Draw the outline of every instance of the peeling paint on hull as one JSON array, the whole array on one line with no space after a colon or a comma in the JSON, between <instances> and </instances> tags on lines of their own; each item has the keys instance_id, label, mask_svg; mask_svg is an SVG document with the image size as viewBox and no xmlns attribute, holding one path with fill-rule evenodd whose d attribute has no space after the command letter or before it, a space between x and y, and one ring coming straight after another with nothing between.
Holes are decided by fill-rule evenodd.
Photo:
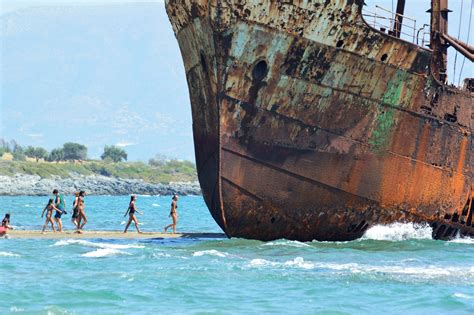
<instances>
[{"instance_id":1,"label":"peeling paint on hull","mask_svg":"<svg viewBox=\"0 0 474 315\"><path fill-rule=\"evenodd\" d=\"M311 1L191 0L167 0L167 11L181 49L191 98L197 167L204 198L214 218L228 236L267 240L283 238L307 241L315 239L336 241L357 239L372 225L401 221L430 223L434 229L434 237L444 239L460 234L474 236L472 159L473 95L441 84L430 75L430 51L379 32L369 27L361 18L362 0Z\"/></svg>"}]
</instances>

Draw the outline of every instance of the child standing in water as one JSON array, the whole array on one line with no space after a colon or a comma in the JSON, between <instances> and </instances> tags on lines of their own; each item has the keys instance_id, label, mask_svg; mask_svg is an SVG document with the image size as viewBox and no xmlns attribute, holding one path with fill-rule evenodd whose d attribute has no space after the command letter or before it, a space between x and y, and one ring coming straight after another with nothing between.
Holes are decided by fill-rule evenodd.
<instances>
[{"instance_id":1,"label":"child standing in water","mask_svg":"<svg viewBox=\"0 0 474 315\"><path fill-rule=\"evenodd\" d=\"M140 214L143 215L143 213L139 212L136 208L135 202L136 200L136 196L132 195L131 198L128 209L127 210L124 216L124 217L128 214L129 214L129 218L128 223L127 223L125 228L124 233L127 233L127 231L132 221L134 222L138 233L142 233L141 232L138 225L139 224L136 218L135 213L135 212Z\"/></svg>"},{"instance_id":2,"label":"child standing in water","mask_svg":"<svg viewBox=\"0 0 474 315\"><path fill-rule=\"evenodd\" d=\"M173 222L173 223L169 225L164 228L164 232L166 233L168 228L173 227L173 233L176 233L176 227L178 220L177 208L178 208L177 202L178 200L178 195L174 195L172 199L171 208L169 216L172 218Z\"/></svg>"},{"instance_id":3,"label":"child standing in water","mask_svg":"<svg viewBox=\"0 0 474 315\"><path fill-rule=\"evenodd\" d=\"M54 200L51 198L46 206L43 210L41 217L42 219L46 211L46 219L42 229L42 233L44 233L47 227L48 223L50 223L52 228L53 232L56 232L54 225L53 219L52 218L53 210L55 210L57 212L63 212L54 206Z\"/></svg>"}]
</instances>

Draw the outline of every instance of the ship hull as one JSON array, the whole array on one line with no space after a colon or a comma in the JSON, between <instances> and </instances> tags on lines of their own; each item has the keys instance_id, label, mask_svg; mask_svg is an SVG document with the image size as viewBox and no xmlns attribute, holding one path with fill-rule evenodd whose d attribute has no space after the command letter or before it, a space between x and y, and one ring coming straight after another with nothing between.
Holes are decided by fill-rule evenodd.
<instances>
[{"instance_id":1,"label":"ship hull","mask_svg":"<svg viewBox=\"0 0 474 315\"><path fill-rule=\"evenodd\" d=\"M316 240L342 241L359 238L371 225L398 222L431 223L436 238L450 238L458 234L474 235L472 203L472 94L443 86L429 75L431 52L372 30L361 18L361 1L307 2L242 1L237 2L168 0L167 10L183 55L191 100L197 169L205 201L216 221L228 236L267 240L283 238L305 241Z\"/></svg>"}]
</instances>

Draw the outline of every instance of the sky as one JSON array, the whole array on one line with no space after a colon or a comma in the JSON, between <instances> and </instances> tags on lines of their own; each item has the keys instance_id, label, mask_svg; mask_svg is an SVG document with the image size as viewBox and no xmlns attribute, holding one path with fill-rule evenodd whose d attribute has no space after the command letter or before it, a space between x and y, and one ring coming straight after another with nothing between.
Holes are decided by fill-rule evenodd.
<instances>
[{"instance_id":1,"label":"sky","mask_svg":"<svg viewBox=\"0 0 474 315\"><path fill-rule=\"evenodd\" d=\"M139 1L121 0L0 0L0 138L13 139L24 145L42 146L50 150L70 141L82 143L89 147L89 157L98 158L106 145L118 145L128 152L130 160L147 160L157 153L178 159L194 160L191 111L185 75L180 51L165 12L163 0ZM460 38L466 42L471 0L450 0L449 33L457 38L460 24ZM418 26L429 22L429 0L407 1L406 15L415 18ZM377 4L389 9L396 0L366 0L369 10ZM467 61L464 66L463 77L474 77L472 62ZM452 80L455 53L451 52L449 59L450 76ZM457 75L462 58L457 56ZM474 40L474 30L470 42Z\"/></svg>"},{"instance_id":2,"label":"sky","mask_svg":"<svg viewBox=\"0 0 474 315\"><path fill-rule=\"evenodd\" d=\"M0 17L1 61L1 115L0 138L13 139L24 145L42 146L50 150L70 141L86 144L89 149L89 157L98 158L103 151L104 145L119 145L128 152L129 160L147 160L157 154L194 161L191 113L185 74L180 52L162 2L158 1L134 3L130 1L6 1L2 0L2 12Z\"/></svg>"}]
</instances>

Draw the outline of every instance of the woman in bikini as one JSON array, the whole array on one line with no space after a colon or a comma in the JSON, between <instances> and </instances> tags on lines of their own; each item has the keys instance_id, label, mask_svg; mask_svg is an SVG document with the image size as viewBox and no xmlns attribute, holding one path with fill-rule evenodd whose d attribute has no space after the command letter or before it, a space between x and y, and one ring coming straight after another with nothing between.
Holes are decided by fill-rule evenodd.
<instances>
[{"instance_id":1,"label":"woman in bikini","mask_svg":"<svg viewBox=\"0 0 474 315\"><path fill-rule=\"evenodd\" d=\"M86 194L85 193L84 191L80 191L77 205L78 210L77 227L77 231L78 233L82 233L82 230L88 220L87 219L84 208L85 208L84 198ZM81 222L82 220L82 224Z\"/></svg>"},{"instance_id":2,"label":"woman in bikini","mask_svg":"<svg viewBox=\"0 0 474 315\"><path fill-rule=\"evenodd\" d=\"M128 214L129 214L129 218L128 223L127 223L125 228L124 233L127 233L127 231L132 221L134 222L138 233L142 233L141 232L138 225L139 224L137 219L136 218L135 213L140 213L138 214L143 215L143 213L139 212L136 208L135 202L137 197L132 195L131 198L128 209L127 210L124 216L124 217Z\"/></svg>"},{"instance_id":3,"label":"woman in bikini","mask_svg":"<svg viewBox=\"0 0 474 315\"><path fill-rule=\"evenodd\" d=\"M61 213L62 211L55 207L54 203L54 199L51 198L46 206L43 210L41 217L42 219L46 211L46 219L42 229L42 233L45 233L48 223L50 223L52 228L53 232L56 232L54 225L53 216L53 211L59 212Z\"/></svg>"},{"instance_id":4,"label":"woman in bikini","mask_svg":"<svg viewBox=\"0 0 474 315\"><path fill-rule=\"evenodd\" d=\"M79 192L76 192L75 194L75 198L73 204L72 214L72 218L71 220L76 228L77 231L79 227L78 225L79 209L78 210L79 196Z\"/></svg>"},{"instance_id":5,"label":"woman in bikini","mask_svg":"<svg viewBox=\"0 0 474 315\"><path fill-rule=\"evenodd\" d=\"M173 227L173 233L176 233L176 227L178 220L178 216L177 212L178 204L177 206L178 196L176 195L174 195L172 199L171 208L169 216L172 218L173 222L174 223L170 224L164 228L164 232L166 233L168 228Z\"/></svg>"}]
</instances>

